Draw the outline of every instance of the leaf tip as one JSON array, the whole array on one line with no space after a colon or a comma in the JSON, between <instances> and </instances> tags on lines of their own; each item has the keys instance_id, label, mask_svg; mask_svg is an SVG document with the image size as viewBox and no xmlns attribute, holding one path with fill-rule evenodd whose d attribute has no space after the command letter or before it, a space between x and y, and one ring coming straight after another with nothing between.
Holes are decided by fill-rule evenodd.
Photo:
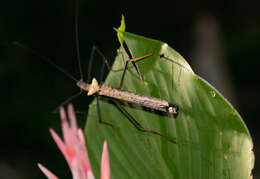
<instances>
[{"instance_id":1,"label":"leaf tip","mask_svg":"<svg viewBox=\"0 0 260 179\"><path fill-rule=\"evenodd\" d=\"M124 15L122 13L121 19L121 23L119 29L121 31L125 31L126 28Z\"/></svg>"},{"instance_id":2,"label":"leaf tip","mask_svg":"<svg viewBox=\"0 0 260 179\"><path fill-rule=\"evenodd\" d=\"M126 27L125 23L125 19L123 14L122 13L121 23L119 27L120 28L115 28L113 29L117 31L117 36L119 41L121 45L122 47L123 45L123 37L124 39L122 31L123 32L125 32Z\"/></svg>"}]
</instances>

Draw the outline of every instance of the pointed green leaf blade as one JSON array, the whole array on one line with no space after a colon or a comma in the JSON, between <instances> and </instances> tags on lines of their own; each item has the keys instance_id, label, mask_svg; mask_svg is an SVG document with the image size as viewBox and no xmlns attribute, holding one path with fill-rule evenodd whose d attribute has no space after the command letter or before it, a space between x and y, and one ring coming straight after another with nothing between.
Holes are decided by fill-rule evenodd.
<instances>
[{"instance_id":1,"label":"pointed green leaf blade","mask_svg":"<svg viewBox=\"0 0 260 179\"><path fill-rule=\"evenodd\" d=\"M158 131L176 139L177 144L170 143L169 141L157 135L141 132L136 129L118 109L115 105L105 101L100 104L102 119L114 124L116 128L114 136L110 127L98 123L97 116L96 102L92 103L89 109L88 119L86 127L87 145L90 159L96 177L98 178L101 158L102 146L104 139L108 141L111 171L112 178L171 178L180 179L209 178L214 179L231 178L238 179L249 178L254 164L254 155L252 151L253 145L251 137L245 125L237 112L218 91L194 73L186 61L174 50L164 43L125 32L119 31L122 35L133 56L138 57L151 53L156 47L156 50L153 56L138 62L138 66L144 80L144 84L140 81L134 68L130 66L126 74L123 89L145 95L161 98L179 106L179 113L177 118L167 116L144 110L138 107L134 107L124 106L127 111L139 122L144 126ZM106 84L116 88L119 84L123 70L124 62L128 58L121 48L113 65L113 69L109 74L105 82ZM160 58L163 53L164 58Z\"/></svg>"}]
</instances>

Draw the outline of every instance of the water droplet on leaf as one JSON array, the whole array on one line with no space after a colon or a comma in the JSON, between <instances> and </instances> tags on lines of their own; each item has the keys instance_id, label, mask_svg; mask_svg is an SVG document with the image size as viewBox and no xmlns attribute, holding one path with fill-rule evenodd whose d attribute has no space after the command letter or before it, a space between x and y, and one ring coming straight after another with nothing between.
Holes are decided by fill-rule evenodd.
<instances>
[{"instance_id":1,"label":"water droplet on leaf","mask_svg":"<svg viewBox=\"0 0 260 179\"><path fill-rule=\"evenodd\" d=\"M216 92L214 91L210 91L211 96L214 98L216 96Z\"/></svg>"}]
</instances>

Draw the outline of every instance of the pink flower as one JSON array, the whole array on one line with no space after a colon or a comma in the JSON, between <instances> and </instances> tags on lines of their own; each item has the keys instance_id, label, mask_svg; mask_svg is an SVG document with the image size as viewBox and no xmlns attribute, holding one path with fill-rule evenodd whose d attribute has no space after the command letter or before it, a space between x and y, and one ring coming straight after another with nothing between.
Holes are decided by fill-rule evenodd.
<instances>
[{"instance_id":1,"label":"pink flower","mask_svg":"<svg viewBox=\"0 0 260 179\"><path fill-rule=\"evenodd\" d=\"M76 117L75 114L74 109L72 104L68 104L68 114L70 125L67 120L66 113L63 107L60 108L60 115L62 123L62 130L64 142L61 139L53 129L50 129L50 133L64 156L69 166L72 173L73 179L94 179L94 176L92 172L88 157L87 152L84 135L82 130L77 127ZM101 166L101 179L109 179L110 177L109 157L108 154L107 142L105 140L103 147L102 159ZM40 164L38 164L39 167L44 174L50 179L58 179L55 175L43 166Z\"/></svg>"}]
</instances>

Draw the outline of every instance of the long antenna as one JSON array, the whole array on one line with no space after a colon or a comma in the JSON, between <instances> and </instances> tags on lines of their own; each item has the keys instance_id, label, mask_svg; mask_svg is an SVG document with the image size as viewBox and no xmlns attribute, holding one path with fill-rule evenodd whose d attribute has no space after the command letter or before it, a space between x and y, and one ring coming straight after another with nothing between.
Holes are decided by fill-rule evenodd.
<instances>
[{"instance_id":1,"label":"long antenna","mask_svg":"<svg viewBox=\"0 0 260 179\"><path fill-rule=\"evenodd\" d=\"M55 63L50 60L51 59L47 57L39 54L38 52L27 46L16 41L15 40L12 44L20 47L28 51L44 60L44 61L48 63L52 66L57 69L64 74L69 78L76 82L78 82L78 80L68 72L59 66L55 64Z\"/></svg>"},{"instance_id":2,"label":"long antenna","mask_svg":"<svg viewBox=\"0 0 260 179\"><path fill-rule=\"evenodd\" d=\"M79 13L79 3L78 1L80 0L75 0L75 30L76 42L77 58L79 68L81 80L83 80L83 75L81 61L80 57L79 42L79 33L78 29Z\"/></svg>"}]
</instances>

